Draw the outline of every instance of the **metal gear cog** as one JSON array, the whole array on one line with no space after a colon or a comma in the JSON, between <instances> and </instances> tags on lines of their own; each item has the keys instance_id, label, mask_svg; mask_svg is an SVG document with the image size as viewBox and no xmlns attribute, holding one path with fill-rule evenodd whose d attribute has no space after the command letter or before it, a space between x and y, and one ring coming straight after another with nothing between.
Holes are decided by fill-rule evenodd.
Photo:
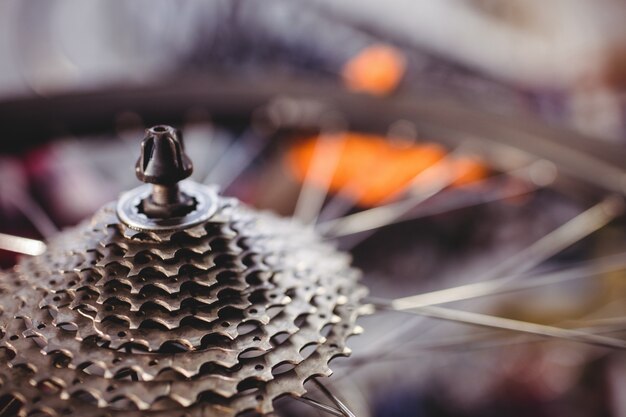
<instances>
[{"instance_id":1,"label":"metal gear cog","mask_svg":"<svg viewBox=\"0 0 626 417\"><path fill-rule=\"evenodd\" d=\"M273 400L286 395L301 397L305 392L304 383L311 378L330 375L329 360L350 354L345 339L361 331L356 322L366 290L359 283L359 272L350 266L350 258L322 240L312 230L290 220L254 210L233 199L218 196L214 189L197 184L178 187L177 182L190 174L192 168L176 131L164 125L148 129L137 170L138 176L154 184L152 195L142 187L100 210L93 218L52 238L45 254L23 260L14 270L3 274L0 281L0 401L7 416L236 416L249 410L264 415L273 412Z\"/></svg>"}]
</instances>

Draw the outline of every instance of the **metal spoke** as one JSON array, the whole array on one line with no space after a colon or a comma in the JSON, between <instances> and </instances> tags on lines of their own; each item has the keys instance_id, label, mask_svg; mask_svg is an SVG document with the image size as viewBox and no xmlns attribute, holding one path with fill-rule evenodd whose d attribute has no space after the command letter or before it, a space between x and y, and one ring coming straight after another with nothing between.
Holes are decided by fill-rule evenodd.
<instances>
[{"instance_id":1,"label":"metal spoke","mask_svg":"<svg viewBox=\"0 0 626 417\"><path fill-rule=\"evenodd\" d=\"M38 203L28 196L24 195L20 198L16 199L13 202L14 206L21 212L43 237L48 237L52 236L58 232L58 229L54 223Z\"/></svg>"},{"instance_id":2,"label":"metal spoke","mask_svg":"<svg viewBox=\"0 0 626 417\"><path fill-rule=\"evenodd\" d=\"M621 253L598 259L581 266L559 270L535 276L524 276L523 280L513 285L508 285L520 275L513 275L498 279L478 282L439 290L393 300L393 307L399 310L440 304L524 290L576 280L596 277L605 273L626 269L626 253Z\"/></svg>"},{"instance_id":3,"label":"metal spoke","mask_svg":"<svg viewBox=\"0 0 626 417\"><path fill-rule=\"evenodd\" d=\"M306 224L311 224L315 223L327 195L332 178L335 172L340 159L342 148L345 141L345 137L336 138L328 134L324 134L319 136L315 145L313 155L309 163L305 178L296 202L293 218L301 221ZM336 141L340 141L340 148L335 152L330 152L330 150L336 150L332 144ZM315 178L322 180L315 182Z\"/></svg>"},{"instance_id":4,"label":"metal spoke","mask_svg":"<svg viewBox=\"0 0 626 417\"><path fill-rule=\"evenodd\" d=\"M236 141L226 139L220 136L223 134L219 131L213 131L209 133L209 141L205 147L205 149L213 148L209 154L212 156L210 161L207 162L207 170L201 182L204 184L210 184L216 174L216 167L221 165L220 161L224 161L226 156L231 152L233 147L236 146Z\"/></svg>"},{"instance_id":5,"label":"metal spoke","mask_svg":"<svg viewBox=\"0 0 626 417\"><path fill-rule=\"evenodd\" d=\"M317 227L326 237L333 238L369 231L391 224L421 203L427 200L452 184L459 177L453 174L447 169L449 161L458 150L457 149L435 164L417 174L407 188L410 192L408 197L402 200L369 209L338 219L321 223ZM432 176L438 179L422 186L419 181L428 176ZM366 237L362 237L360 241Z\"/></svg>"},{"instance_id":6,"label":"metal spoke","mask_svg":"<svg viewBox=\"0 0 626 417\"><path fill-rule=\"evenodd\" d=\"M330 238L335 238L372 230L406 220L438 214L457 209L485 203L528 193L534 190L513 190L491 198L468 203L464 202L446 207L442 210L426 211L422 213L417 213L413 216L404 218L410 211L445 187L441 187L433 193L427 193L427 199L421 194L414 195L402 200L369 209L347 216L323 222L317 225L317 229L326 236ZM526 178L534 172L544 161L538 161L530 166L504 174L509 176ZM471 186L478 186L494 179L487 179L475 181L464 186L465 189ZM541 185L545 185L543 180Z\"/></svg>"},{"instance_id":7,"label":"metal spoke","mask_svg":"<svg viewBox=\"0 0 626 417\"><path fill-rule=\"evenodd\" d=\"M428 176L437 177L438 181L432 182L432 187L443 189L453 182L458 176L449 172L449 162L464 151L467 146L459 145L452 151L431 166L418 173L394 195L384 201L393 200L398 196L406 193L410 196L416 195L422 199L422 195L429 193L431 186L430 184L425 187L419 182ZM355 190L355 183L349 183L343 188L344 194L352 194L352 202L342 201L341 190L326 207L326 212L334 211L344 215L353 205L355 201L363 194L364 190L357 190L357 194L345 192ZM315 226L320 233L329 234L331 230L338 226L339 222L352 216L330 220ZM371 167L373 171L377 167ZM361 240L367 237L362 236Z\"/></svg>"},{"instance_id":8,"label":"metal spoke","mask_svg":"<svg viewBox=\"0 0 626 417\"><path fill-rule=\"evenodd\" d=\"M373 363L384 361L391 361L412 359L426 351L437 352L444 350L449 350L460 349L464 351L470 350L498 348L499 347L529 343L536 343L541 341L545 341L545 337L528 334L512 338L505 335L500 331L495 331L491 331L478 333L475 332L443 338L434 341L396 344L393 348L388 347L384 350L357 355L348 362L343 363L344 367L351 369ZM577 330L596 334L607 332L606 329L585 328ZM410 354L401 354L399 350L407 352ZM479 343L478 347L472 345ZM335 381L342 378L338 377Z\"/></svg>"},{"instance_id":9,"label":"metal spoke","mask_svg":"<svg viewBox=\"0 0 626 417\"><path fill-rule=\"evenodd\" d=\"M401 344L381 351L355 355L350 361L340 362L344 368L352 369L370 364L380 363L382 361L390 361L411 359L428 351L438 352L444 349L448 350L461 348L464 350L471 349L470 343L481 342L490 342L493 344L486 347L497 347L503 343L510 344L519 343L520 338L501 340L504 337L501 332L492 332L474 333L451 337L425 343ZM544 339L532 339L526 338L527 341L535 341ZM399 350L411 353L402 355ZM336 381L342 377L338 377L333 380ZM494 343L494 339L501 339Z\"/></svg>"},{"instance_id":10,"label":"metal spoke","mask_svg":"<svg viewBox=\"0 0 626 417\"><path fill-rule=\"evenodd\" d=\"M468 196L466 193L460 197L458 191L470 191L474 188L484 187L501 180L500 176L480 181L472 182L449 191L442 191L438 200L431 205L427 206L416 206L414 210L409 214L400 217L388 224L390 225L423 218L435 216L466 208L482 205L530 194L537 190L539 186L532 184L526 184L522 187L505 187L499 186L499 189L489 193L482 193ZM331 230L341 219L324 221L318 226L321 233ZM342 237L333 235L332 237Z\"/></svg>"},{"instance_id":11,"label":"metal spoke","mask_svg":"<svg viewBox=\"0 0 626 417\"><path fill-rule=\"evenodd\" d=\"M337 406L340 411L342 416L349 417L356 417L349 408L337 397L316 378L312 378L311 380L323 394L333 402Z\"/></svg>"},{"instance_id":12,"label":"metal spoke","mask_svg":"<svg viewBox=\"0 0 626 417\"><path fill-rule=\"evenodd\" d=\"M406 334L424 321L424 317L418 316L411 318L390 329L384 338L378 338L367 346L362 354L370 354L375 352L378 350L383 349L385 353L389 353L390 350L388 344L389 340L399 339L401 336Z\"/></svg>"},{"instance_id":13,"label":"metal spoke","mask_svg":"<svg viewBox=\"0 0 626 417\"><path fill-rule=\"evenodd\" d=\"M333 220L345 215L358 201L365 193L366 189L357 178L349 182L344 186L328 201L320 212L316 226L317 230L323 233L323 229L319 228L320 224L327 224L331 227ZM374 163L367 167L368 171L373 175L377 175L382 166Z\"/></svg>"},{"instance_id":14,"label":"metal spoke","mask_svg":"<svg viewBox=\"0 0 626 417\"><path fill-rule=\"evenodd\" d=\"M332 220L328 220L316 225L316 229L322 233L330 231L338 222L342 220L341 216L348 212L359 198L364 195L366 188L361 187L357 180L346 185L337 194L326 206L320 215L320 218L332 218ZM381 204L387 204L397 199L397 197L407 193L410 195L415 194L415 190L411 191L426 175L431 175L433 172L438 173L448 168L448 163L454 155L459 153L464 148L460 145L455 149L429 167L419 172L406 184L393 195L385 199ZM376 162L367 168L372 175L376 175L376 170L381 168ZM344 195L350 195L349 199L345 198ZM320 225L325 224L325 226Z\"/></svg>"},{"instance_id":15,"label":"metal spoke","mask_svg":"<svg viewBox=\"0 0 626 417\"><path fill-rule=\"evenodd\" d=\"M383 351L377 349L387 341L392 340L395 336L388 336L385 340L379 339L367 350L354 358L347 364L350 369L354 367L369 363L373 360L377 361L386 360L402 360L414 358L416 355L400 355L398 351L400 346L404 351L420 350L420 354L425 350L436 351L442 349L462 348L463 350L472 349L484 349L495 348L523 343L533 343L541 341L543 337L530 336L502 339L502 334L493 332L487 332L479 334L473 333L435 341L408 344L404 343L390 349L388 345ZM602 274L626 268L626 253L620 253L595 260L593 264L564 269L532 278L515 286L495 293L500 293L519 290ZM589 334L608 333L625 330L626 319L622 317L614 317L567 323L576 326L576 330ZM425 299L419 307L444 302L461 300L458 296L453 298ZM476 347L471 347L470 343L481 343ZM475 294L472 296L479 296L488 294ZM441 294L445 296L446 289ZM397 328L404 329L405 325ZM477 290L482 283L478 283ZM473 284L466 286L472 288ZM490 291L489 295L495 294ZM438 292L425 294L436 294Z\"/></svg>"},{"instance_id":16,"label":"metal spoke","mask_svg":"<svg viewBox=\"0 0 626 417\"><path fill-rule=\"evenodd\" d=\"M538 240L523 250L505 260L479 278L477 283L470 284L438 291L399 298L392 301L395 309L410 309L415 307L471 298L476 294L488 295L490 291L496 291L511 282L520 278L522 274L604 226L621 213L624 207L623 200L619 197L609 197L575 217ZM509 275L504 278L498 278L505 274Z\"/></svg>"},{"instance_id":17,"label":"metal spoke","mask_svg":"<svg viewBox=\"0 0 626 417\"><path fill-rule=\"evenodd\" d=\"M448 184L440 183L426 192L406 198L402 200L369 209L340 218L341 219L327 221L319 224L316 228L325 236L329 238L335 238L354 234L374 230L395 223L400 218L418 205L445 188L453 180L449 180Z\"/></svg>"},{"instance_id":18,"label":"metal spoke","mask_svg":"<svg viewBox=\"0 0 626 417\"><path fill-rule=\"evenodd\" d=\"M431 306L399 310L394 309L391 302L375 304L377 308L387 310L400 311L465 324L531 334L541 336L567 340L616 349L626 349L626 341L609 337L602 336L582 331L562 328L517 320L484 314L451 309L442 307Z\"/></svg>"},{"instance_id":19,"label":"metal spoke","mask_svg":"<svg viewBox=\"0 0 626 417\"><path fill-rule=\"evenodd\" d=\"M612 220L622 213L624 209L624 200L618 196L609 196L589 209L581 213L541 238L525 249L510 257L495 268L490 270L482 280L496 278L501 275L510 273L516 275L528 271L561 251L605 226Z\"/></svg>"},{"instance_id":20,"label":"metal spoke","mask_svg":"<svg viewBox=\"0 0 626 417\"><path fill-rule=\"evenodd\" d=\"M422 354L426 351L439 351L443 349L456 349L460 348L464 351L471 349L489 349L522 344L534 343L545 341L545 337L534 335L526 335L513 338L505 337L499 332L488 332L467 334L424 343L403 344L391 349L371 353L361 354L344 363L344 367L349 369L377 362L414 359L418 355ZM586 325L575 330L583 332L589 334L598 334L616 332L625 330L626 319L622 317L615 317L575 323ZM411 353L403 355L398 353L399 348ZM340 380L344 376L335 377L335 381ZM472 346L473 343L479 343L479 346Z\"/></svg>"},{"instance_id":21,"label":"metal spoke","mask_svg":"<svg viewBox=\"0 0 626 417\"><path fill-rule=\"evenodd\" d=\"M512 338L509 337L502 340L504 336L495 332L487 332L480 334L469 334L461 336L456 339L452 338L431 343L409 345L409 348L425 349L436 350L442 348L459 348L468 349L468 343L483 342L487 344L481 344L478 348L482 349L487 348L494 348L525 343L533 343L546 340L540 335L525 335ZM615 317L593 320L578 320L574 322L565 322L558 325L565 326L569 330L573 330L590 335L595 335L619 332L625 330L626 319L622 317Z\"/></svg>"},{"instance_id":22,"label":"metal spoke","mask_svg":"<svg viewBox=\"0 0 626 417\"><path fill-rule=\"evenodd\" d=\"M25 216L43 237L48 237L57 233L58 229L54 223L40 205L31 196L27 191L27 182L26 177L20 164L11 160L3 161L0 164L0 176L3 180L0 186L0 203L10 204Z\"/></svg>"},{"instance_id":23,"label":"metal spoke","mask_svg":"<svg viewBox=\"0 0 626 417\"><path fill-rule=\"evenodd\" d=\"M537 186L530 184L526 187L512 188L507 188L486 196L484 195L470 196L474 199L469 199L465 195L463 200L457 198L457 201L453 200L454 195L459 190L469 190L491 184L501 180L500 176L487 179L488 180L475 181L449 192L442 191L442 202L408 215L400 214L411 204L411 210L416 209L424 200L419 194L405 199L366 210L347 216L321 222L316 227L321 233L328 237L335 238L363 232L398 223L438 215L465 208L476 206L532 193L537 190ZM372 220L359 225L359 219L373 218L373 214L389 212L389 215L383 215L377 223ZM382 225L382 219L389 219L388 223ZM443 193L450 194L450 197L443 197ZM360 213L371 213L366 216Z\"/></svg>"},{"instance_id":24,"label":"metal spoke","mask_svg":"<svg viewBox=\"0 0 626 417\"><path fill-rule=\"evenodd\" d=\"M46 249L46 244L43 242L38 240L22 237L0 233L0 249L22 254L35 256L44 253Z\"/></svg>"},{"instance_id":25,"label":"metal spoke","mask_svg":"<svg viewBox=\"0 0 626 417\"><path fill-rule=\"evenodd\" d=\"M344 413L342 411L313 399L308 397L292 397L297 400L327 413L340 417L345 417Z\"/></svg>"},{"instance_id":26,"label":"metal spoke","mask_svg":"<svg viewBox=\"0 0 626 417\"><path fill-rule=\"evenodd\" d=\"M191 149L191 144L199 143L202 147L197 150L203 154L203 165L196 171L194 168L194 177L199 181L206 183L207 176L213 166L214 166L216 158L213 156L214 152L219 153L223 152L223 146L218 146L216 152L216 142L220 142L217 138L217 133L213 125L209 122L208 115L197 115L202 118L197 121L190 120L182 127L181 132L187 151L193 151L198 148ZM135 150L133 144L133 154Z\"/></svg>"},{"instance_id":27,"label":"metal spoke","mask_svg":"<svg viewBox=\"0 0 626 417\"><path fill-rule=\"evenodd\" d=\"M19 407L19 402L16 397L12 397L5 405L1 410L0 408L0 416L6 416L10 415L8 414L15 404Z\"/></svg>"},{"instance_id":28,"label":"metal spoke","mask_svg":"<svg viewBox=\"0 0 626 417\"><path fill-rule=\"evenodd\" d=\"M229 171L232 167L231 162L233 160L237 160L244 151L244 147L239 143L239 139L235 138L227 145L226 145L219 158L215 159L213 163L209 168L202 182L205 184L220 184L221 186L220 180L225 171Z\"/></svg>"},{"instance_id":29,"label":"metal spoke","mask_svg":"<svg viewBox=\"0 0 626 417\"><path fill-rule=\"evenodd\" d=\"M210 181L214 182L220 185L223 190L227 189L251 164L262 151L269 142L266 138L263 138L258 135L250 128L241 135L228 149L216 164L211 169L206 177L205 182Z\"/></svg>"},{"instance_id":30,"label":"metal spoke","mask_svg":"<svg viewBox=\"0 0 626 417\"><path fill-rule=\"evenodd\" d=\"M530 246L513 259L489 272L486 279L495 272L513 270L515 274L502 278L489 280L447 289L397 299L391 301L394 310L405 310L413 308L501 293L520 290L597 275L606 272L626 267L626 259L620 254L600 259L592 265L586 265L545 274L532 278L528 277L524 282L514 286L510 286L511 281L521 277L523 273L559 251L586 236L604 225L620 212L622 206L621 199L611 199L606 200L577 216Z\"/></svg>"},{"instance_id":31,"label":"metal spoke","mask_svg":"<svg viewBox=\"0 0 626 417\"><path fill-rule=\"evenodd\" d=\"M379 364L387 362L414 360L417 356L424 355L427 351L431 353L441 352L443 350L460 350L464 352L471 350L496 349L504 347L545 341L545 336L527 335L511 338L495 332L485 332L478 334L474 333L426 343L403 344L395 348L368 354L355 356L351 361L343 363L344 373L334 377L335 382L352 375L354 371L373 364ZM623 326L625 322L623 318L616 318L603 323L606 327L588 327L577 329L581 331L596 334L625 330ZM399 348L408 353L398 353Z\"/></svg>"}]
</instances>

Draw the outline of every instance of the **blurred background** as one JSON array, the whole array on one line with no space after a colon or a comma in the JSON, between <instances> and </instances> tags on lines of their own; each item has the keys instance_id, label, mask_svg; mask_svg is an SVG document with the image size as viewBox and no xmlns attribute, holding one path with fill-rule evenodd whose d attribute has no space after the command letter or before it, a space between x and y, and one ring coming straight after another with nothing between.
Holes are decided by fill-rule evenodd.
<instances>
[{"instance_id":1,"label":"blurred background","mask_svg":"<svg viewBox=\"0 0 626 417\"><path fill-rule=\"evenodd\" d=\"M358 0L173 1L169 0L28 2L0 0L0 267L11 268L19 257L43 252L45 239L91 215L96 209L138 183L133 172L144 128L153 124L170 123L182 129L196 180L219 185L223 193L314 225L343 249L351 251L375 297L399 297L516 274L525 278L596 265L599 258L623 259L624 226L621 214L602 207L605 218L587 212L611 195L623 196L626 188L626 95L626 3L619 0L398 0L384 2ZM626 364L618 352L565 341L539 342L506 333L480 333L463 325L388 314L364 319L365 334L353 340L354 358L337 362L334 389L362 416L476 417L481 416L626 416ZM610 325L608 332L617 337L623 328L623 269L613 268L585 279L460 302L453 305L525 321L593 328ZM303 415L303 409L285 404L284 415Z\"/></svg>"}]
</instances>

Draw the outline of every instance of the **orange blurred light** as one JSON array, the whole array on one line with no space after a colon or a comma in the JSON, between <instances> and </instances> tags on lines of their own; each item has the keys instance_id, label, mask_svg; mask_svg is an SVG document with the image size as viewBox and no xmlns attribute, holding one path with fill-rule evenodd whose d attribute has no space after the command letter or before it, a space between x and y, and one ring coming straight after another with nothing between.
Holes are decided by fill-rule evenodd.
<instances>
[{"instance_id":1,"label":"orange blurred light","mask_svg":"<svg viewBox=\"0 0 626 417\"><path fill-rule=\"evenodd\" d=\"M486 177L488 173L487 167L481 161L474 157L463 156L455 159L452 163L455 170L454 174L456 178L453 185L462 185L477 181Z\"/></svg>"},{"instance_id":2,"label":"orange blurred light","mask_svg":"<svg viewBox=\"0 0 626 417\"><path fill-rule=\"evenodd\" d=\"M309 172L309 168L316 151L319 137L307 138L290 149L286 156L286 161L291 171L299 181L303 181L308 177L314 183L324 187L330 177L329 191L334 193L342 192L363 206L375 206L400 194L412 183L416 180L416 176L439 162L444 172L455 178L454 185L460 185L484 178L487 174L487 168L477 160L467 157L445 160L446 151L442 146L432 143L424 143L416 144L410 141L352 132L347 132L325 137L326 143L322 150L338 157L323 159L331 162ZM432 175L424 175L418 178L422 184L437 180L435 176L443 171L431 170Z\"/></svg>"},{"instance_id":3,"label":"orange blurred light","mask_svg":"<svg viewBox=\"0 0 626 417\"><path fill-rule=\"evenodd\" d=\"M376 95L385 95L395 90L404 75L406 67L406 60L402 52L390 46L383 44L375 44L364 49L351 59L345 64L342 73L344 81L348 88L352 90L365 92Z\"/></svg>"}]
</instances>

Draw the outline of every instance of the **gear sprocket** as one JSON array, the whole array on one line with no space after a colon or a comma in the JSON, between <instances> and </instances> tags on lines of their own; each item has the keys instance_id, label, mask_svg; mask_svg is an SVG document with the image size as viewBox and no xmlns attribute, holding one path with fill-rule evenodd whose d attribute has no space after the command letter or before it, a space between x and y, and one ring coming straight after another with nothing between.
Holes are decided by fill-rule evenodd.
<instances>
[{"instance_id":1,"label":"gear sprocket","mask_svg":"<svg viewBox=\"0 0 626 417\"><path fill-rule=\"evenodd\" d=\"M23 260L13 271L3 274L0 323L0 399L8 415L77 416L235 416L250 410L264 415L273 412L273 401L282 395L300 396L305 393L304 383L310 378L330 375L329 360L350 354L345 339L361 330L356 323L366 291L358 282L359 272L350 266L350 259L301 224L247 207L233 199L219 196L211 187L176 182L190 172L189 162L182 157L182 142L170 127L148 129L137 173L148 166L155 191L147 198L144 187L115 204L104 206L92 219L51 239L46 254ZM149 158L171 158L184 162L179 173L177 163L170 163L164 172L162 161Z\"/></svg>"}]
</instances>

